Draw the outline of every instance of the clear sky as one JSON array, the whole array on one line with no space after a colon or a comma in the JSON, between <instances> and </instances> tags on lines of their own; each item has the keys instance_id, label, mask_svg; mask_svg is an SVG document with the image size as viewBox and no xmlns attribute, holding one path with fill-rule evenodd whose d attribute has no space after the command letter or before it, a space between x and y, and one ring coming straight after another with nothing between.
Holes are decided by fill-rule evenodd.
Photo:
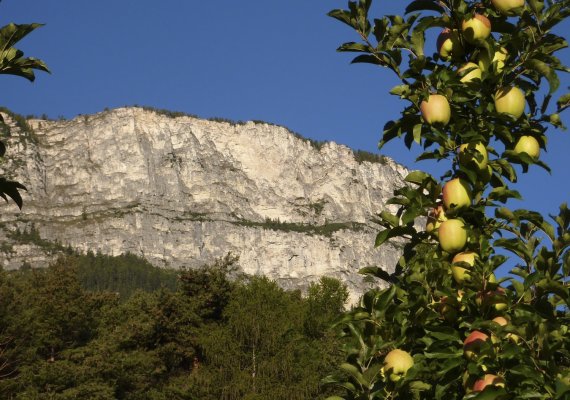
<instances>
[{"instance_id":1,"label":"clear sky","mask_svg":"<svg viewBox=\"0 0 570 400\"><path fill-rule=\"evenodd\" d=\"M28 36L19 46L27 55L43 59L54 73L40 73L33 85L21 78L1 76L2 99L1 104L20 114L72 117L127 105L146 105L210 117L216 116L237 120L262 120L282 125L305 136L319 140L332 140L354 148L375 152L384 124L397 117L406 104L387 93L389 89L399 83L390 71L367 65L349 65L351 55L335 53L336 47L344 41L359 40L349 28L325 15L330 9L346 7L346 0L311 1L307 0L268 1L264 0L96 0L3 0L0 4L0 24L39 22L47 25ZM551 130L550 151L541 158L554 169L551 176L541 169L520 177L521 183L516 186L526 200L512 205L550 213L556 212L560 203L570 200L569 177L570 134ZM409 153L401 142L386 146L381 152L410 167L434 172L433 165L412 163L419 150ZM372 15L402 13L407 1L375 0ZM570 22L566 21L556 30L564 35L570 30ZM561 93L570 85L569 76L562 76ZM569 64L570 52L565 50L562 58ZM563 120L570 126L570 113L563 115Z\"/></svg>"}]
</instances>

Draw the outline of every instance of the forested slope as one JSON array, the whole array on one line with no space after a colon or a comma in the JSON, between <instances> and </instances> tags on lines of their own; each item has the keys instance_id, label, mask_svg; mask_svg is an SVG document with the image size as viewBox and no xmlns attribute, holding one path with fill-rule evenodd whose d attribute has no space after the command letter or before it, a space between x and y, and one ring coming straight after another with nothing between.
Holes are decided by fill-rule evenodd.
<instances>
[{"instance_id":1,"label":"forested slope","mask_svg":"<svg viewBox=\"0 0 570 400\"><path fill-rule=\"evenodd\" d=\"M113 257L90 254L68 256L46 269L25 269L0 273L0 315L1 329L0 397L6 399L267 399L315 399L327 397L319 380L339 362L338 344L329 324L339 315L347 296L346 288L334 279L326 278L311 286L306 297L302 297L299 291L287 292L265 277L236 276L233 257L229 256L203 269L181 271L177 274L160 270L134 256ZM99 274L90 273L95 265Z\"/></svg>"}]
</instances>

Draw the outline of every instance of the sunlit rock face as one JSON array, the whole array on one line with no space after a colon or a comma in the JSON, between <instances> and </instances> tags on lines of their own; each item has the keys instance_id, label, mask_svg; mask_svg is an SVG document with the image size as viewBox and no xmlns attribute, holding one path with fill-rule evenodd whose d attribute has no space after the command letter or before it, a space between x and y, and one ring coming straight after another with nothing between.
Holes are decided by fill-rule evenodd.
<instances>
[{"instance_id":1,"label":"sunlit rock face","mask_svg":"<svg viewBox=\"0 0 570 400\"><path fill-rule=\"evenodd\" d=\"M333 143L315 144L293 134L285 128L259 122L235 123L212 121L138 108L122 108L67 121L27 120L31 130L6 115L6 120L12 126L7 155L1 167L29 189L24 194L24 207L21 213L13 203L2 206L2 264L5 269L19 268L24 261L33 265L47 265L65 246L81 251L91 250L113 255L129 252L145 257L155 265L168 268L199 267L229 253L239 256L239 264L244 273L266 275L284 287L303 289L323 275L339 278L349 286L354 301L366 286L357 270L372 265L391 270L401 253L397 246L387 245L374 249L374 241L378 228L371 219L386 207L386 201L402 183L406 169L387 158L371 162L358 162L350 148Z\"/></svg>"}]
</instances>

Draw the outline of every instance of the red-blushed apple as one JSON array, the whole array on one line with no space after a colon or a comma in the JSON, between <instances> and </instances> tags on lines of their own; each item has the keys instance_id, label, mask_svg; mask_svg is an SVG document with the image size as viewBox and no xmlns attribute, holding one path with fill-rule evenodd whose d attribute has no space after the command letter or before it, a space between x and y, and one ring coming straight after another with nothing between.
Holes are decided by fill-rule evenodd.
<instances>
[{"instance_id":1,"label":"red-blushed apple","mask_svg":"<svg viewBox=\"0 0 570 400\"><path fill-rule=\"evenodd\" d=\"M428 215L426 226L426 230L428 233L432 233L438 236L438 229L442 222L448 219L445 213L443 206L437 206L436 208L432 209Z\"/></svg>"},{"instance_id":2,"label":"red-blushed apple","mask_svg":"<svg viewBox=\"0 0 570 400\"><path fill-rule=\"evenodd\" d=\"M480 350L483 345L486 341L490 339L488 335L480 331L476 330L472 331L464 341L464 354L467 359L473 360L477 357Z\"/></svg>"},{"instance_id":3,"label":"red-blushed apple","mask_svg":"<svg viewBox=\"0 0 570 400\"><path fill-rule=\"evenodd\" d=\"M442 197L445 208L449 211L461 210L469 207L472 203L472 193L471 188L468 182L462 179L454 178L447 182L444 186L442 192Z\"/></svg>"},{"instance_id":4,"label":"red-blushed apple","mask_svg":"<svg viewBox=\"0 0 570 400\"><path fill-rule=\"evenodd\" d=\"M525 153L535 161L537 161L540 155L540 147L539 143L535 137L527 135L522 135L518 140L515 145L514 150L517 154Z\"/></svg>"},{"instance_id":5,"label":"red-blushed apple","mask_svg":"<svg viewBox=\"0 0 570 400\"><path fill-rule=\"evenodd\" d=\"M491 32L491 23L489 19L485 16L481 14L474 14L473 16L463 21L462 26L462 30L463 36L467 42L476 45L481 42L485 40L490 36Z\"/></svg>"},{"instance_id":6,"label":"red-blushed apple","mask_svg":"<svg viewBox=\"0 0 570 400\"><path fill-rule=\"evenodd\" d=\"M459 154L458 156L460 165L469 168L475 168L479 172L486 170L488 165L488 153L485 144L479 142L475 143L470 143L462 144L459 148Z\"/></svg>"},{"instance_id":7,"label":"red-blushed apple","mask_svg":"<svg viewBox=\"0 0 570 400\"><path fill-rule=\"evenodd\" d=\"M462 262L466 263L470 266L473 267L478 256L475 252L462 252L455 255L452 260L452 265L451 269L454 280L459 284L463 284L465 280L469 280L471 277L469 273L468 269L456 264Z\"/></svg>"},{"instance_id":8,"label":"red-blushed apple","mask_svg":"<svg viewBox=\"0 0 570 400\"><path fill-rule=\"evenodd\" d=\"M486 51L482 50L479 56L478 61L478 66L482 72L487 72L491 70L491 66L493 67L492 70L495 74L500 74L504 70L505 62L508 56L508 51L502 47L494 52L492 60L490 59L489 55Z\"/></svg>"},{"instance_id":9,"label":"red-blushed apple","mask_svg":"<svg viewBox=\"0 0 570 400\"><path fill-rule=\"evenodd\" d=\"M437 49L439 54L444 60L455 59L460 57L464 54L464 50L461 42L459 34L457 31L446 28L438 35L437 41Z\"/></svg>"},{"instance_id":10,"label":"red-blushed apple","mask_svg":"<svg viewBox=\"0 0 570 400\"><path fill-rule=\"evenodd\" d=\"M526 100L524 92L517 87L511 87L507 86L499 89L495 94L494 98L495 108L498 113L504 114L508 114L516 118L520 118L524 112L526 104Z\"/></svg>"},{"instance_id":11,"label":"red-blushed apple","mask_svg":"<svg viewBox=\"0 0 570 400\"><path fill-rule=\"evenodd\" d=\"M414 364L412 356L408 352L398 349L396 349L389 352L385 357L384 361L383 372L389 374L389 379L395 382L400 380Z\"/></svg>"},{"instance_id":12,"label":"red-blushed apple","mask_svg":"<svg viewBox=\"0 0 570 400\"><path fill-rule=\"evenodd\" d=\"M488 386L505 387L505 382L504 378L491 374L485 374L483 379L480 379L475 382L472 388L472 392L480 392L484 390Z\"/></svg>"},{"instance_id":13,"label":"red-blushed apple","mask_svg":"<svg viewBox=\"0 0 570 400\"><path fill-rule=\"evenodd\" d=\"M423 100L420 105L421 114L425 122L430 125L446 125L449 123L451 116L451 109L448 101L445 96L438 94L430 94L427 100Z\"/></svg>"},{"instance_id":14,"label":"red-blushed apple","mask_svg":"<svg viewBox=\"0 0 570 400\"><path fill-rule=\"evenodd\" d=\"M457 71L460 76L460 81L464 83L471 83L476 79L481 80L482 76L482 72L479 66L472 62L468 62L459 68Z\"/></svg>"},{"instance_id":15,"label":"red-blushed apple","mask_svg":"<svg viewBox=\"0 0 570 400\"><path fill-rule=\"evenodd\" d=\"M525 2L524 0L490 0L495 9L500 13L507 16L511 16L519 14L522 10L524 8Z\"/></svg>"},{"instance_id":16,"label":"red-blushed apple","mask_svg":"<svg viewBox=\"0 0 570 400\"><path fill-rule=\"evenodd\" d=\"M438 230L438 236L440 245L443 250L449 253L456 253L462 250L465 246L467 242L467 231L463 221L456 219L449 219L446 221L442 222Z\"/></svg>"}]
</instances>

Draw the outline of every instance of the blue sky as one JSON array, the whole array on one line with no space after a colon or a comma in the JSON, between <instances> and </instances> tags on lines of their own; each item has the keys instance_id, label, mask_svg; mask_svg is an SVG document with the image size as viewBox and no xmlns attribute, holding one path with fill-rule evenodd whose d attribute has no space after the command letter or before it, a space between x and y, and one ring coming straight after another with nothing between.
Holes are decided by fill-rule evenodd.
<instances>
[{"instance_id":1,"label":"blue sky","mask_svg":"<svg viewBox=\"0 0 570 400\"><path fill-rule=\"evenodd\" d=\"M330 9L346 7L346 0L311 1L223 0L214 1L170 0L56 0L3 0L0 4L0 24L39 22L47 24L26 38L20 45L27 55L43 59L53 71L51 75L40 73L34 84L17 77L2 76L2 105L22 114L72 117L127 105L144 105L196 114L203 117L222 117L237 120L262 120L283 125L305 136L320 140L331 140L375 153L384 123L397 117L406 104L387 93L389 89L399 83L390 71L367 65L349 65L350 55L335 53L336 47L344 41L358 40L353 31L325 15ZM539 169L521 177L521 183L516 186L526 200L512 205L550 213L556 212L560 203L570 200L570 191L568 187L570 134L551 130L550 151L541 158L553 168L552 176ZM434 172L433 166L425 163L412 164L420 149L410 152L399 142L382 149L383 153L408 166ZM372 15L401 13L407 1L375 0ZM563 76L562 91L570 85L569 76ZM557 31L568 32L570 24L567 20ZM570 53L565 49L563 59L568 63ZM570 126L568 115L563 115L563 120Z\"/></svg>"}]
</instances>

